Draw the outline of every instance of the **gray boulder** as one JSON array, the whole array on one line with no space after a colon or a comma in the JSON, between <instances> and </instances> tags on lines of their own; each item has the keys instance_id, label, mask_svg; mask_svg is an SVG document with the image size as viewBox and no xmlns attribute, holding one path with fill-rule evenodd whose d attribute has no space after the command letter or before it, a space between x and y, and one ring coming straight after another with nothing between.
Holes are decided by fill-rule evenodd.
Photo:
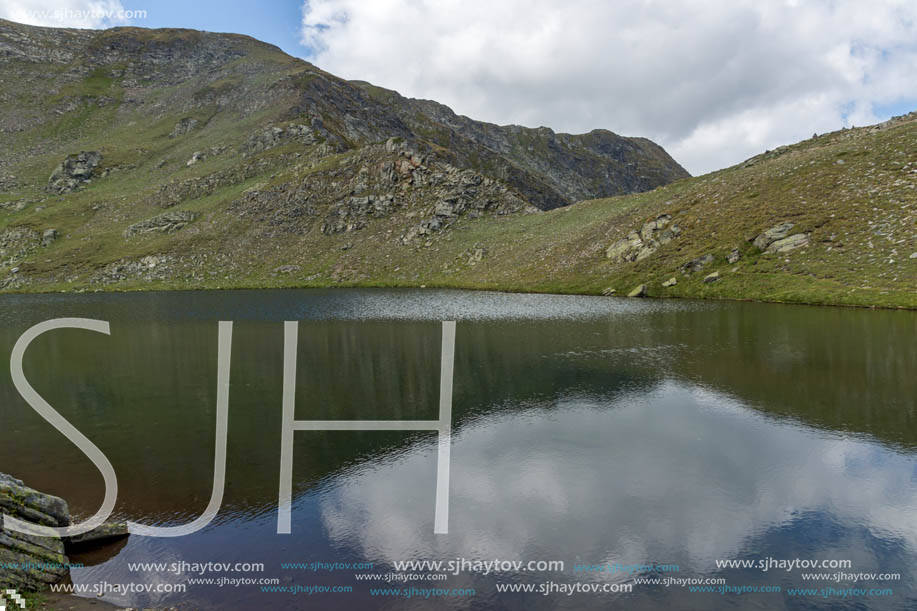
<instances>
[{"instance_id":1,"label":"gray boulder","mask_svg":"<svg viewBox=\"0 0 917 611\"><path fill-rule=\"evenodd\" d=\"M77 154L70 155L56 167L50 176L47 189L51 192L61 194L68 193L78 188L82 185L90 181L96 167L101 163L102 155L97 151L84 151Z\"/></svg>"},{"instance_id":2,"label":"gray boulder","mask_svg":"<svg viewBox=\"0 0 917 611\"><path fill-rule=\"evenodd\" d=\"M50 245L57 239L58 233L56 229L48 229L43 232L42 239L42 246L46 247Z\"/></svg>"},{"instance_id":3,"label":"gray boulder","mask_svg":"<svg viewBox=\"0 0 917 611\"><path fill-rule=\"evenodd\" d=\"M773 253L782 253L802 247L807 246L809 242L809 235L804 233L797 233L771 243L767 248L766 252Z\"/></svg>"},{"instance_id":4,"label":"gray boulder","mask_svg":"<svg viewBox=\"0 0 917 611\"><path fill-rule=\"evenodd\" d=\"M794 223L786 222L766 230L754 238L753 243L759 250L764 251L774 242L782 239L788 236L790 230L794 227Z\"/></svg>"},{"instance_id":5,"label":"gray boulder","mask_svg":"<svg viewBox=\"0 0 917 611\"><path fill-rule=\"evenodd\" d=\"M198 120L191 117L184 117L174 127L170 133L168 138L175 138L186 134L194 130L198 124Z\"/></svg>"},{"instance_id":6,"label":"gray boulder","mask_svg":"<svg viewBox=\"0 0 917 611\"><path fill-rule=\"evenodd\" d=\"M706 266L714 261L714 256L711 254L706 254L687 262L681 266L682 273L689 274L701 271Z\"/></svg>"}]
</instances>

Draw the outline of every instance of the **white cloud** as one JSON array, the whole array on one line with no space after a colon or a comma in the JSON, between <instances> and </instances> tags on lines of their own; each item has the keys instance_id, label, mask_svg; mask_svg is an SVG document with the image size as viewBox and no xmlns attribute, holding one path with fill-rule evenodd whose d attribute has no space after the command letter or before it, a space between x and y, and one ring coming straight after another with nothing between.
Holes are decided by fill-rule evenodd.
<instances>
[{"instance_id":1,"label":"white cloud","mask_svg":"<svg viewBox=\"0 0 917 611\"><path fill-rule=\"evenodd\" d=\"M126 12L119 0L4 0L0 6L0 17L21 23L40 26L61 27L90 28L111 27L128 23L130 12Z\"/></svg>"},{"instance_id":2,"label":"white cloud","mask_svg":"<svg viewBox=\"0 0 917 611\"><path fill-rule=\"evenodd\" d=\"M648 136L663 145L694 174L733 164L764 150L849 124L861 125L880 120L873 108L917 96L917 3L901 0L815 0L808 2L654 0L569 0L563 3L550 0L310 0L303 8L303 42L315 50L311 59L323 68L346 78L367 80L413 97L432 98L476 119L533 126L546 125L560 131L582 132L601 127L626 135Z\"/></svg>"},{"instance_id":3,"label":"white cloud","mask_svg":"<svg viewBox=\"0 0 917 611\"><path fill-rule=\"evenodd\" d=\"M768 418L717 392L668 381L653 390L620 397L608 404L590 399L561 399L549 409L490 414L453 435L450 483L450 536L433 534L436 457L435 439L389 459L365 464L327 482L319 500L322 522L333 544L354 549L373 562L388 563L413 558L558 558L545 550L576 550L578 556L567 561L639 564L663 561L687 567L696 578L714 570L716 559L734 558L747 551L765 548L803 515L820 515L845 527L830 539L807 542L815 557L853 559L858 572L879 569L882 557L860 539L863 530L901 545L911 555L917 550L917 494L910 482L914 461L874 443L852 440ZM621 576L597 573L581 579L613 579ZM672 455L684 458L673 464Z\"/></svg>"}]
</instances>

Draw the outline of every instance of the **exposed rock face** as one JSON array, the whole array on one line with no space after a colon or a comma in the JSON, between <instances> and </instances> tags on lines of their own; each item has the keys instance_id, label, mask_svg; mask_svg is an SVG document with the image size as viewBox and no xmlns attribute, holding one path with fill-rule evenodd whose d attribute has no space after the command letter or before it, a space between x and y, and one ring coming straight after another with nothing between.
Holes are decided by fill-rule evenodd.
<instances>
[{"instance_id":1,"label":"exposed rock face","mask_svg":"<svg viewBox=\"0 0 917 611\"><path fill-rule=\"evenodd\" d=\"M319 138L326 140L333 137L323 127L320 119L314 117L312 126L300 124L290 124L285 127L271 126L252 135L245 144L244 153L248 155L271 149L285 142L295 141L305 146L316 144Z\"/></svg>"},{"instance_id":2,"label":"exposed rock face","mask_svg":"<svg viewBox=\"0 0 917 611\"><path fill-rule=\"evenodd\" d=\"M646 296L646 284L640 284L629 292L627 296L630 297L642 297Z\"/></svg>"},{"instance_id":3,"label":"exposed rock face","mask_svg":"<svg viewBox=\"0 0 917 611\"><path fill-rule=\"evenodd\" d=\"M197 213L186 211L170 211L147 220L130 226L125 233L125 237L131 237L139 234L155 232L168 233L173 233L183 228L197 218Z\"/></svg>"},{"instance_id":4,"label":"exposed rock face","mask_svg":"<svg viewBox=\"0 0 917 611\"><path fill-rule=\"evenodd\" d=\"M257 160L247 162L240 167L217 171L207 175L164 184L147 200L154 205L163 208L169 208L186 201L210 195L219 189L228 186L238 184L254 176L274 168L278 162L277 160Z\"/></svg>"},{"instance_id":5,"label":"exposed rock face","mask_svg":"<svg viewBox=\"0 0 917 611\"><path fill-rule=\"evenodd\" d=\"M61 162L51 175L48 184L48 190L55 193L62 194L70 192L90 181L96 167L101 163L102 155L96 151L83 152L69 156Z\"/></svg>"},{"instance_id":6,"label":"exposed rock face","mask_svg":"<svg viewBox=\"0 0 917 611\"><path fill-rule=\"evenodd\" d=\"M0 588L12 588L22 592L43 590L64 578L68 573L68 569L63 567L69 563L63 543L59 538L36 537L7 530L0 523L0 563L8 566L0 571ZM21 481L0 473L0 514L13 516L21 520L46 526L63 527L70 525L69 505L62 499L39 492L28 487Z\"/></svg>"},{"instance_id":7,"label":"exposed rock face","mask_svg":"<svg viewBox=\"0 0 917 611\"><path fill-rule=\"evenodd\" d=\"M688 176L687 172L671 159L660 147L643 138L626 138L602 129L576 135L557 133L547 127L529 128L516 125L500 126L471 120L434 101L407 99L389 90L385 101L414 131L431 133L437 144L455 150L460 157L478 150L493 151L490 157L476 156L489 165L501 165L498 177L504 178L540 209L550 209L583 199L644 191Z\"/></svg>"},{"instance_id":8,"label":"exposed rock face","mask_svg":"<svg viewBox=\"0 0 917 611\"><path fill-rule=\"evenodd\" d=\"M430 154L425 154L389 140L386 144L378 144L365 147L325 169L309 173L303 178L265 188L250 188L229 209L239 216L266 224L270 235L285 233L305 234L317 224L323 235L359 232L374 219L388 218L398 210L419 221L399 235L402 244L408 244L446 229L463 216L473 218L486 214L501 215L534 209L505 184L470 170L463 170Z\"/></svg>"},{"instance_id":9,"label":"exposed rock face","mask_svg":"<svg viewBox=\"0 0 917 611\"><path fill-rule=\"evenodd\" d=\"M717 281L720 279L720 275L718 271L706 275L703 281L706 285Z\"/></svg>"},{"instance_id":10,"label":"exposed rock face","mask_svg":"<svg viewBox=\"0 0 917 611\"><path fill-rule=\"evenodd\" d=\"M321 228L322 233L329 235L337 233L356 231L365 227L369 216L386 216L390 214L395 205L395 197L391 194L382 195L352 196L333 205L326 218Z\"/></svg>"}]
</instances>

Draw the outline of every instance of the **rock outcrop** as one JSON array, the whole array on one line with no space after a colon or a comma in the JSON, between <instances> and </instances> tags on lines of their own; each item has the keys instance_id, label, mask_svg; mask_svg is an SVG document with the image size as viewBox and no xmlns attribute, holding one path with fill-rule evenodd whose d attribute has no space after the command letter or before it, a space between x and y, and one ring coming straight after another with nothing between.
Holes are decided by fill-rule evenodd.
<instances>
[{"instance_id":1,"label":"rock outcrop","mask_svg":"<svg viewBox=\"0 0 917 611\"><path fill-rule=\"evenodd\" d=\"M782 253L802 247L807 246L809 242L809 238L808 234L802 233L797 233L782 239L777 240L771 243L767 248L766 252L773 253Z\"/></svg>"},{"instance_id":2,"label":"rock outcrop","mask_svg":"<svg viewBox=\"0 0 917 611\"><path fill-rule=\"evenodd\" d=\"M44 247L50 246L58 237L58 230L51 228L53 229L48 229L43 232L41 245Z\"/></svg>"},{"instance_id":3,"label":"rock outcrop","mask_svg":"<svg viewBox=\"0 0 917 611\"><path fill-rule=\"evenodd\" d=\"M0 523L0 563L6 567L0 571L0 589L12 588L22 592L43 590L64 578L68 573L68 560L63 542L60 538L37 537L8 530ZM51 527L65 527L71 523L67 502L57 497L41 493L28 487L21 481L0 473L0 514L12 516L24 521Z\"/></svg>"},{"instance_id":4,"label":"rock outcrop","mask_svg":"<svg viewBox=\"0 0 917 611\"><path fill-rule=\"evenodd\" d=\"M684 274L690 274L701 271L708 265L714 261L715 257L711 254L706 254L685 263L681 266L681 272Z\"/></svg>"},{"instance_id":5,"label":"rock outcrop","mask_svg":"<svg viewBox=\"0 0 917 611\"><path fill-rule=\"evenodd\" d=\"M795 225L790 222L785 222L759 233L753 240L753 244L760 250L770 253L781 253L785 252L808 245L809 239L809 234L805 233L798 233L790 235L790 231Z\"/></svg>"},{"instance_id":6,"label":"rock outcrop","mask_svg":"<svg viewBox=\"0 0 917 611\"><path fill-rule=\"evenodd\" d=\"M635 262L646 258L653 254L659 247L670 242L681 234L681 229L676 225L669 226L672 217L668 214L663 214L643 224L640 230L631 231L626 238L617 241L606 249L606 258L627 262Z\"/></svg>"},{"instance_id":7,"label":"rock outcrop","mask_svg":"<svg viewBox=\"0 0 917 611\"><path fill-rule=\"evenodd\" d=\"M96 151L83 152L69 156L60 163L50 176L47 187L48 191L59 194L64 194L75 190L90 181L94 171L101 163L102 155Z\"/></svg>"},{"instance_id":8,"label":"rock outcrop","mask_svg":"<svg viewBox=\"0 0 917 611\"><path fill-rule=\"evenodd\" d=\"M199 123L197 119L190 117L185 117L180 120L169 134L169 138L175 138L189 133L195 129Z\"/></svg>"}]
</instances>

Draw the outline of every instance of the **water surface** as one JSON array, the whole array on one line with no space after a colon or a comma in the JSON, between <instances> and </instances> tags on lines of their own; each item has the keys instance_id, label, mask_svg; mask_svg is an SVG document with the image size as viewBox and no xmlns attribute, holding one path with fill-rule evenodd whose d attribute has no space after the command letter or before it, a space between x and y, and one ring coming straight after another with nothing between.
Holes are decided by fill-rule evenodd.
<instances>
[{"instance_id":1,"label":"water surface","mask_svg":"<svg viewBox=\"0 0 917 611\"><path fill-rule=\"evenodd\" d=\"M110 321L111 336L76 330L53 331L34 340L25 357L25 373L36 390L105 452L119 475L118 518L170 526L194 520L208 504L212 480L216 398L217 320L234 320L226 493L221 513L205 531L175 540L133 537L108 560L73 573L74 583L186 583L190 575L130 571L133 562L264 562L266 572L242 577L277 577L283 585L353 586L353 593L267 594L258 586L189 586L186 594L109 596L105 599L135 606L184 605L188 608L364 608L591 609L620 604L627 609L914 609L917 550L917 321L916 313L793 306L433 291L337 290L14 296L0 297L0 353L8 356L17 338L34 323L71 315ZM299 320L296 419L437 419L441 320L457 320L449 535L433 534L437 435L432 432L297 432L295 441L293 534L276 535L283 361L283 325L285 320ZM0 470L69 500L78 517L94 514L103 496L101 476L86 457L27 406L5 370L0 373ZM564 560L565 571L463 574L442 582L412 582L415 588L474 588L476 595L411 599L373 596L352 570L318 571L282 569L285 562L373 562L372 573L387 574L395 561L456 559ZM638 585L629 593L554 595L496 593L497 584L627 583L634 575L576 571L574 564L679 565L670 578L723 578L731 586L781 586L781 593L724 594L688 592L686 587ZM850 559L849 573L899 573L900 580L862 584L803 581L800 570L717 569L717 559ZM891 596L791 596L787 588L892 588Z\"/></svg>"}]
</instances>

